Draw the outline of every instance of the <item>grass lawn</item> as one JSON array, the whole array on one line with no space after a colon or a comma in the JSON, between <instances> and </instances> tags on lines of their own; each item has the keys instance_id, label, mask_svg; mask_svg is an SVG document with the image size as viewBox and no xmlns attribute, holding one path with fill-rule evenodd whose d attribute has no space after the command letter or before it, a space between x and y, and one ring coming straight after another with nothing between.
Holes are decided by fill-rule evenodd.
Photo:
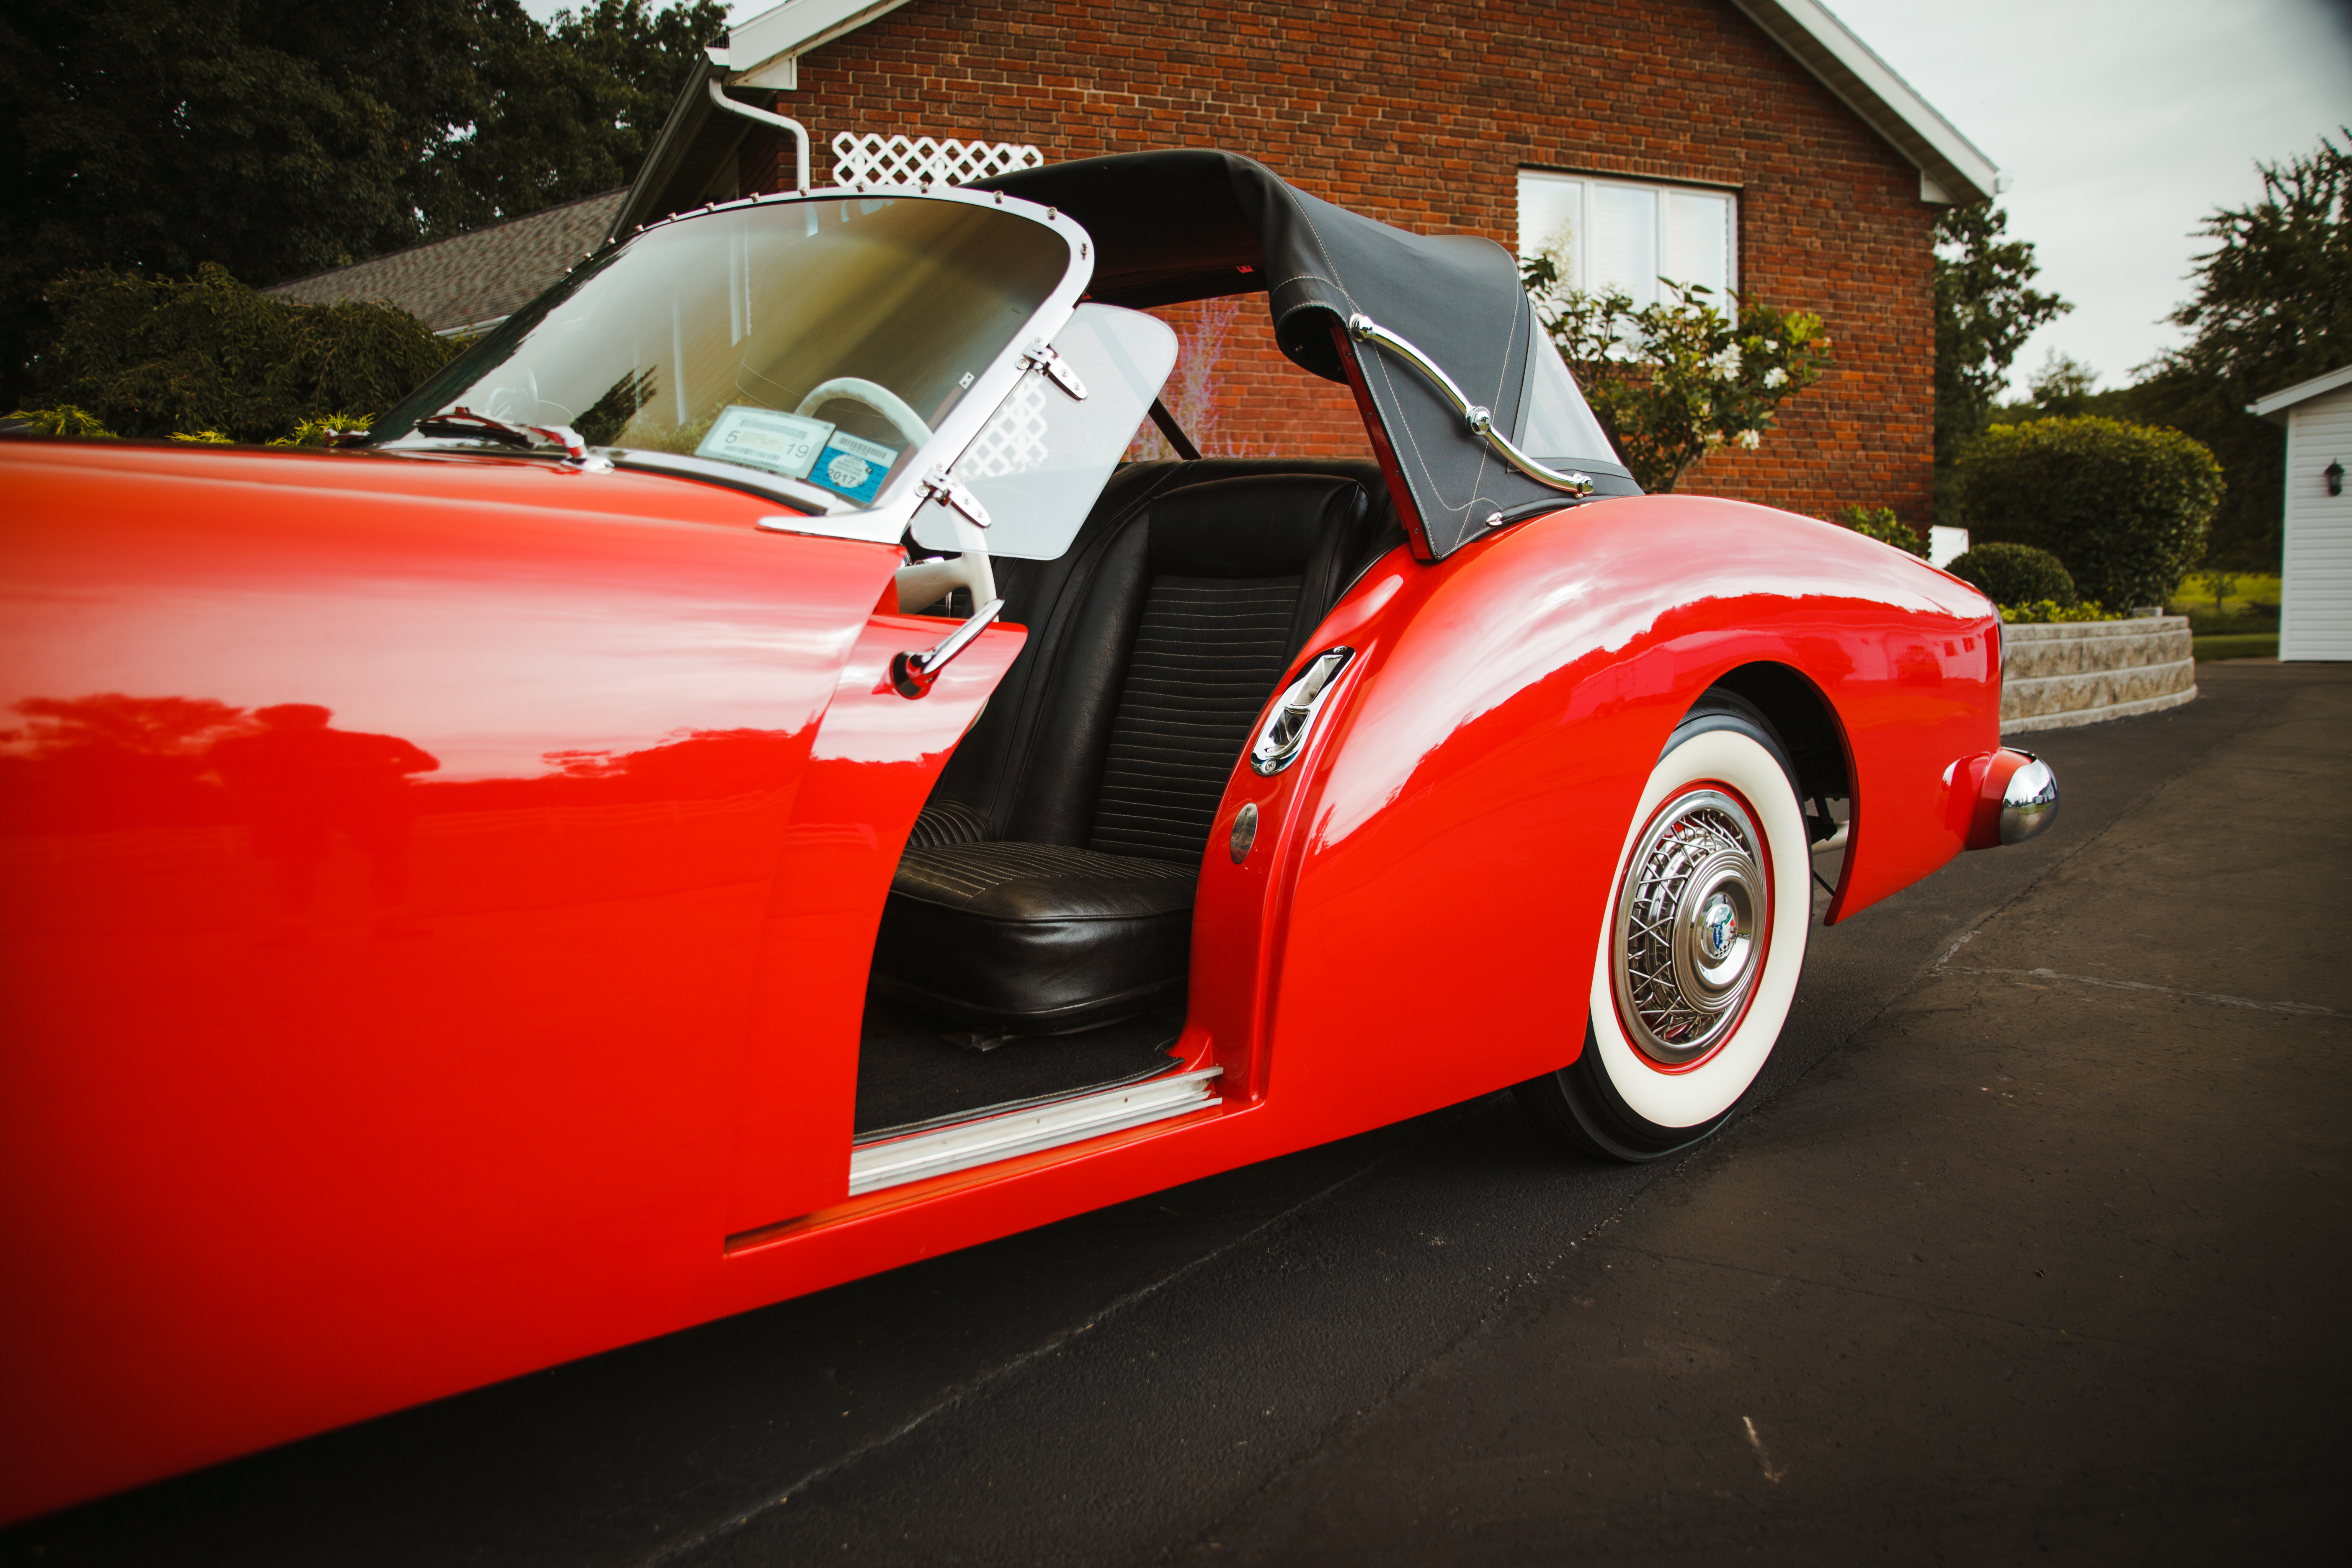
<instances>
[{"instance_id":1,"label":"grass lawn","mask_svg":"<svg viewBox=\"0 0 2352 1568\"><path fill-rule=\"evenodd\" d=\"M2237 634L2192 636L2193 658L2200 662L2242 658L2274 658L2278 655L2279 638L2275 632L2268 634Z\"/></svg>"},{"instance_id":2,"label":"grass lawn","mask_svg":"<svg viewBox=\"0 0 2352 1568\"><path fill-rule=\"evenodd\" d=\"M2169 613L2188 616L2193 635L2201 641L2211 637L2267 637L2274 645L2278 626L2281 579L2274 575L2195 574L2185 579L2167 607ZM2245 657L2235 653L2213 657ZM2216 587L2226 591L2217 596Z\"/></svg>"}]
</instances>

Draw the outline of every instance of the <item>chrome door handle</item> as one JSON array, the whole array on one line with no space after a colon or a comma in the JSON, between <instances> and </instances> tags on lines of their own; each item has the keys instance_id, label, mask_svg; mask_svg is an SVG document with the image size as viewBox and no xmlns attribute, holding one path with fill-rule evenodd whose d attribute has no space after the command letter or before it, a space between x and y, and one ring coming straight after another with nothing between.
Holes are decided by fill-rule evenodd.
<instances>
[{"instance_id":1,"label":"chrome door handle","mask_svg":"<svg viewBox=\"0 0 2352 1568\"><path fill-rule=\"evenodd\" d=\"M1336 678L1353 657L1354 649L1339 646L1317 656L1288 688L1261 728L1250 753L1251 767L1261 775L1270 776L1288 767L1297 758Z\"/></svg>"},{"instance_id":2,"label":"chrome door handle","mask_svg":"<svg viewBox=\"0 0 2352 1568\"><path fill-rule=\"evenodd\" d=\"M929 649L895 654L890 668L890 682L900 696L911 700L925 696L941 670L1002 613L1005 602L997 597L985 604L952 633Z\"/></svg>"}]
</instances>

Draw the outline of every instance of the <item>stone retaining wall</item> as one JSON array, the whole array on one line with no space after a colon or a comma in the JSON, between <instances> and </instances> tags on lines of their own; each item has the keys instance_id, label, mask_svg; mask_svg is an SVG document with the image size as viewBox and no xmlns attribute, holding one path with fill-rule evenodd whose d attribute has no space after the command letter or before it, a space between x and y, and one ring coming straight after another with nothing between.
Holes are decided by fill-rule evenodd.
<instances>
[{"instance_id":1,"label":"stone retaining wall","mask_svg":"<svg viewBox=\"0 0 2352 1568\"><path fill-rule=\"evenodd\" d=\"M2088 724L2183 705L2197 697L2190 626L2186 616L2163 616L2120 621L2004 626L2004 661L2000 729L2004 734Z\"/></svg>"}]
</instances>

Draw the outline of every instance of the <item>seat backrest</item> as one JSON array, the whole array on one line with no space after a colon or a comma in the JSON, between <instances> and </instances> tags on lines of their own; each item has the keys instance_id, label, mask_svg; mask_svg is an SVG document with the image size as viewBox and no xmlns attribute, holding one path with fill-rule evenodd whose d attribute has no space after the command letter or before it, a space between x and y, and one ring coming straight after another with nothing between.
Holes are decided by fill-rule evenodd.
<instances>
[{"instance_id":1,"label":"seat backrest","mask_svg":"<svg viewBox=\"0 0 2352 1568\"><path fill-rule=\"evenodd\" d=\"M1085 846L1109 852L1192 862L1202 853L1217 800L1256 714L1308 635L1381 546L1402 541L1358 476L1298 473L1272 461L1258 472L1214 472L1235 459L1130 466L1118 473L1068 554L1000 580L1011 619L1026 608L1031 641L934 791L934 804L955 802L979 816L991 838Z\"/></svg>"}]
</instances>

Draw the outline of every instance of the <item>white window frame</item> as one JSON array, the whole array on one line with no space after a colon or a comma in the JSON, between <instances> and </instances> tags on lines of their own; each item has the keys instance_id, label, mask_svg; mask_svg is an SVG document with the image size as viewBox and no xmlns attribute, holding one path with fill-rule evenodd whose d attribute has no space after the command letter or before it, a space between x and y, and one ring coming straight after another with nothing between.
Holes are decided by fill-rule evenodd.
<instances>
[{"instance_id":1,"label":"white window frame","mask_svg":"<svg viewBox=\"0 0 2352 1568\"><path fill-rule=\"evenodd\" d=\"M1517 170L1516 215L1520 258L1531 258L1541 237L1529 233L1530 190L1575 186L1577 210L1571 225L1573 250L1562 286L1592 291L1614 282L1633 297L1638 307L1659 298L1658 274L1680 283L1699 283L1716 291L1712 297L1719 309L1730 309L1725 294L1739 289L1739 193L1723 186L1633 180L1524 166ZM1646 279L1596 279L1593 257L1595 192L1612 190L1641 192L1654 197L1651 256L1658 261L1653 276ZM1723 277L1678 277L1667 259L1672 243L1671 216L1676 197L1703 197L1724 204Z\"/></svg>"}]
</instances>

